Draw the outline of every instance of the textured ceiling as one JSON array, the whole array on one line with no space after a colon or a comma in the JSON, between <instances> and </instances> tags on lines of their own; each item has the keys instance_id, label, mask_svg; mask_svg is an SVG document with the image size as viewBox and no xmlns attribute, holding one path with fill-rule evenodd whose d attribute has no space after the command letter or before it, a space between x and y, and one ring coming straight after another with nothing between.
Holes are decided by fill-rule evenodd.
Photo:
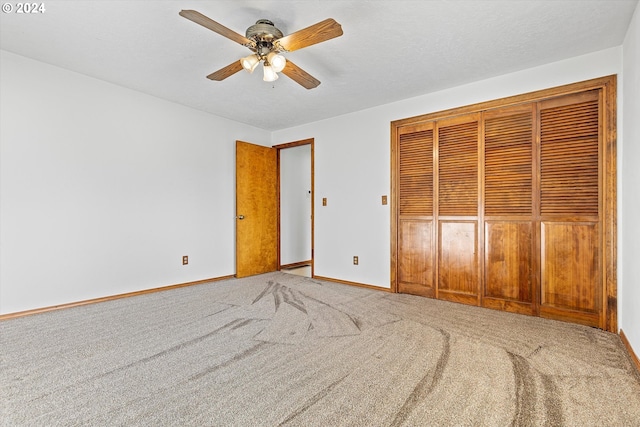
<instances>
[{"instance_id":1,"label":"textured ceiling","mask_svg":"<svg viewBox=\"0 0 640 427\"><path fill-rule=\"evenodd\" d=\"M46 0L44 14L1 13L0 18L0 48L8 51L267 130L277 130L323 119L619 45L621 45L638 0L530 0L337 1L100 1ZM210 81L204 76L250 53L248 49L177 15L181 9L194 9L242 35L257 19L268 18L286 35L330 17L342 24L344 36L285 55L322 82L318 88L306 90L283 75L274 83L263 82L260 70L251 74L242 71L221 82Z\"/></svg>"}]
</instances>

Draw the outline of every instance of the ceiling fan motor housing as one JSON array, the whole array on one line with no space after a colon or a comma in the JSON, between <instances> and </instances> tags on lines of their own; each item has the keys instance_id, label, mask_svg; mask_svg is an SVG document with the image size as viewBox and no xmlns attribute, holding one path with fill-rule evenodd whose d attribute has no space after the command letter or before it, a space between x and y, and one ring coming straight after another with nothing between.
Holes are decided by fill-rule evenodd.
<instances>
[{"instance_id":1,"label":"ceiling fan motor housing","mask_svg":"<svg viewBox=\"0 0 640 427\"><path fill-rule=\"evenodd\" d=\"M270 20L265 19L261 19L256 22L256 24L249 27L246 32L246 37L257 42L264 41L271 42L283 37L283 33L277 28L274 25Z\"/></svg>"}]
</instances>

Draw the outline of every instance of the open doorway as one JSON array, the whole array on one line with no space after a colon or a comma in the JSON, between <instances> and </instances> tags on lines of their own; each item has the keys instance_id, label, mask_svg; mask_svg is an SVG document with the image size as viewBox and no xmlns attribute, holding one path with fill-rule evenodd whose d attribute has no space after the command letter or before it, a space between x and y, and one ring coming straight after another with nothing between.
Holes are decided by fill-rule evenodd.
<instances>
[{"instance_id":1,"label":"open doorway","mask_svg":"<svg viewBox=\"0 0 640 427\"><path fill-rule=\"evenodd\" d=\"M309 277L313 277L313 202L314 198L313 181L313 139L308 139L274 146L278 151L278 155L279 231L279 269L285 272Z\"/></svg>"}]
</instances>

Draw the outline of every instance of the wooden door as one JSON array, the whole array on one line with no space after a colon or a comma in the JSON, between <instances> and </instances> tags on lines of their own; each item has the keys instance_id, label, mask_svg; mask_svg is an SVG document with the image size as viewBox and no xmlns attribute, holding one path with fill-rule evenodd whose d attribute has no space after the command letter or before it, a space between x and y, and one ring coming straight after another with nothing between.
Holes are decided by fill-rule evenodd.
<instances>
[{"instance_id":1,"label":"wooden door","mask_svg":"<svg viewBox=\"0 0 640 427\"><path fill-rule=\"evenodd\" d=\"M278 238L277 225L278 211L277 188L277 150L273 148L237 141L236 146L236 277L244 277L278 270Z\"/></svg>"},{"instance_id":2,"label":"wooden door","mask_svg":"<svg viewBox=\"0 0 640 427\"><path fill-rule=\"evenodd\" d=\"M600 144L601 132L599 91L593 91L555 98L540 103L540 216L541 254L540 315L595 326L601 326L602 298L602 274L600 258L601 244L600 185L601 179Z\"/></svg>"},{"instance_id":3,"label":"wooden door","mask_svg":"<svg viewBox=\"0 0 640 427\"><path fill-rule=\"evenodd\" d=\"M484 197L485 269L482 302L485 307L495 308L526 314L535 314L536 309L534 288L537 260L535 253L534 203L536 190L535 173L537 169L535 155L535 103L531 103L518 106L499 108L484 113Z\"/></svg>"},{"instance_id":4,"label":"wooden door","mask_svg":"<svg viewBox=\"0 0 640 427\"><path fill-rule=\"evenodd\" d=\"M433 122L426 124L404 128L399 131L399 147L395 158L398 184L398 234L397 238L398 258L398 291L435 298L434 273L434 228L434 126Z\"/></svg>"},{"instance_id":5,"label":"wooden door","mask_svg":"<svg viewBox=\"0 0 640 427\"><path fill-rule=\"evenodd\" d=\"M471 304L479 304L478 226L479 194L478 143L479 137L479 114L471 114L437 121L437 139L435 149L437 153L437 174L436 178L437 196L438 247L437 258L437 297L443 299Z\"/></svg>"}]
</instances>

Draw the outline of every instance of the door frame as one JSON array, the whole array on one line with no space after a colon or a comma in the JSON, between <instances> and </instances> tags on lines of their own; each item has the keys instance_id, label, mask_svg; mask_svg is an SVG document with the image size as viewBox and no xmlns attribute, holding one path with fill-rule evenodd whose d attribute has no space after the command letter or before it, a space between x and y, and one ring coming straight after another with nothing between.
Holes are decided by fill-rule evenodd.
<instances>
[{"instance_id":1,"label":"door frame","mask_svg":"<svg viewBox=\"0 0 640 427\"><path fill-rule=\"evenodd\" d=\"M277 260L278 270L282 269L281 260L281 192L280 169L280 150L306 145L310 145L311 153L311 261L311 277L314 277L314 245L315 227L314 223L315 213L315 191L314 148L314 138L305 139L271 146L277 151L277 167L277 226Z\"/></svg>"}]
</instances>

